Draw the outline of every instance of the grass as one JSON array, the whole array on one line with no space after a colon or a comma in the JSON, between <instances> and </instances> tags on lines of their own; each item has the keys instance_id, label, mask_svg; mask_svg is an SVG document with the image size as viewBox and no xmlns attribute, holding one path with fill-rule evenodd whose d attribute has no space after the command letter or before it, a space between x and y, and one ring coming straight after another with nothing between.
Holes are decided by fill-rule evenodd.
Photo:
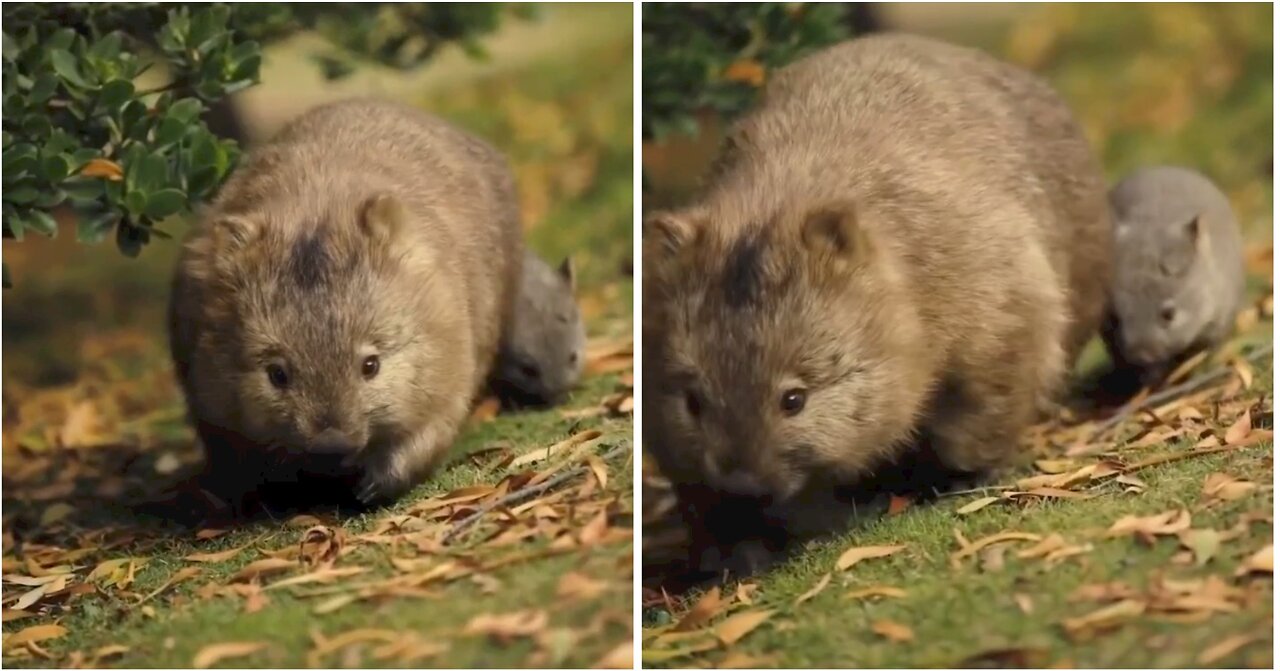
<instances>
[{"instance_id":1,"label":"grass","mask_svg":"<svg viewBox=\"0 0 1280 671\"><path fill-rule=\"evenodd\" d=\"M261 591L252 580L229 592L217 591L239 570L273 552L297 549L309 522L290 517L255 519L206 541L178 521L201 504L178 483L198 462L164 349L163 309L175 246L155 243L137 260L122 259L112 250L71 245L63 239L6 244L5 255L19 283L4 301L4 572L7 577L70 570L67 590L36 601L16 620L13 601L31 586L5 583L5 665L53 667L92 662L104 646L125 646L96 661L107 666L185 667L210 644L259 641L266 646L220 665L305 666L320 638L362 629L411 634L433 654L375 659L380 644L351 645L317 661L324 665L485 667L594 665L631 640L631 451L623 448L603 464L608 484L599 486L591 470L543 496L545 518L522 514L514 525L496 512L448 547L437 543L454 522L412 510L464 488L498 484L523 470L549 470L558 458L527 466L504 466L493 454L517 457L591 429L603 432L598 443L565 462L570 469L631 440L631 415L611 413L571 416L631 387L623 365L588 374L563 407L473 418L445 467L393 506L363 513L322 507L305 511L348 539L336 568L362 567L366 572L332 582ZM631 335L631 47L627 31L615 31L622 37L591 41L581 50L543 50L536 60L477 71L477 76L419 93L416 102L477 132L508 154L517 175L529 245L550 260L572 253L578 266L580 299L593 343L626 346ZM330 596L315 593L428 572L454 562L446 578L426 579L419 589L357 601L318 616L314 608ZM522 632L467 633L474 618L525 612L536 621ZM135 574L124 585L114 584L109 565L94 579L88 574L105 561L139 559ZM13 644L14 633L51 623L65 629L62 635L30 644ZM183 557L248 546L226 561L198 564ZM140 604L140 600L192 566L202 572ZM523 525L537 529L529 538L506 542L501 535ZM595 585L585 591L566 588L567 575ZM625 7L597 16L630 23ZM456 503L443 509L459 517L471 508ZM404 569L406 558L423 561L423 568Z\"/></svg>"},{"instance_id":2,"label":"grass","mask_svg":"<svg viewBox=\"0 0 1280 671\"><path fill-rule=\"evenodd\" d=\"M660 592L648 592L643 613L645 667L755 666L760 667L893 668L966 666L1111 667L1273 666L1273 588L1270 574L1237 577L1234 572L1245 558L1273 542L1273 442L1269 439L1251 447L1152 466L1136 474L1148 487L1138 494L1111 483L1089 500L1038 499L1021 504L997 503L963 517L955 512L984 494L945 498L933 504L913 504L897 515L873 517L847 533L812 542L784 562L757 576L721 585L729 612L774 611L767 621L730 646L702 634L670 634L670 630L709 589L706 585L666 602ZM988 50L1039 72L1054 84L1076 111L1112 180L1145 163L1194 165L1219 183L1232 201L1251 251L1249 294L1255 298L1272 294L1272 181L1270 175L1272 121L1271 6L1107 5L1057 4L1026 12L1001 29L930 25L929 33ZM1190 580L1215 576L1245 593L1232 612L1197 612L1181 623L1147 612L1082 640L1069 637L1061 622L1098 610L1108 602L1072 600L1081 586L1118 582L1143 592L1163 579ZM1191 528L1227 531L1251 514L1256 516L1204 566L1184 563L1178 538L1160 535L1150 546L1130 537L1106 538L1103 532L1125 515L1152 515L1180 509L1191 511ZM655 190L645 194L646 208L682 199L717 145L707 136L646 147L646 177ZM1014 556L1031 543L1010 543L1001 560L981 556L953 569L949 557L960 548L957 531L970 541L1005 531L1061 535L1069 545L1092 545L1091 549L1051 566L1042 559ZM1254 425L1271 428L1273 363L1269 360L1256 367L1254 386L1229 405L1233 414L1254 403ZM1205 479L1218 472L1258 484L1248 497L1208 507L1200 505ZM837 558L851 546L905 545L905 550L886 558L863 561L846 571L834 571ZM1121 453L1127 461L1190 449L1190 441L1182 439ZM904 589L902 598L849 600L845 594L875 585ZM1236 339L1236 345L1271 342L1274 325L1266 318ZM1210 429L1219 436L1236 414L1214 419L1219 402L1199 402ZM1238 634L1251 638L1237 650L1205 662L1202 654ZM897 642L875 630L884 620L908 627L914 638ZM1078 370L1086 374L1106 361L1101 345L1094 343ZM677 579L646 568L645 585L681 584ZM795 603L830 572L831 584L807 601ZM670 558L670 549L655 543L650 567ZM749 605L734 597L745 585L756 585ZM714 630L726 621L716 616L705 627Z\"/></svg>"}]
</instances>

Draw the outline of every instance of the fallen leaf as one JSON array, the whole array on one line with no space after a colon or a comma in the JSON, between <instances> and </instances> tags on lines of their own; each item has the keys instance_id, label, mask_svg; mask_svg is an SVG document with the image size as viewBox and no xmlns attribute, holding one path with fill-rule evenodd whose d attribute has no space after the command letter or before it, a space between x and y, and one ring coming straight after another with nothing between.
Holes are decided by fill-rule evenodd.
<instances>
[{"instance_id":1,"label":"fallen leaf","mask_svg":"<svg viewBox=\"0 0 1280 671\"><path fill-rule=\"evenodd\" d=\"M1267 546L1259 550L1245 559L1237 570L1235 575L1240 576L1256 572L1263 573L1273 573L1273 544L1268 544Z\"/></svg>"},{"instance_id":2,"label":"fallen leaf","mask_svg":"<svg viewBox=\"0 0 1280 671\"><path fill-rule=\"evenodd\" d=\"M594 664L592 668L601 669L631 669L634 667L633 660L633 640L628 640L618 645L613 648Z\"/></svg>"},{"instance_id":3,"label":"fallen leaf","mask_svg":"<svg viewBox=\"0 0 1280 671\"><path fill-rule=\"evenodd\" d=\"M1224 442L1229 445L1243 442L1252 430L1251 417L1250 410L1246 408L1244 412L1228 429L1224 437Z\"/></svg>"},{"instance_id":4,"label":"fallen leaf","mask_svg":"<svg viewBox=\"0 0 1280 671\"><path fill-rule=\"evenodd\" d=\"M843 571L848 569L860 562L867 559L887 557L904 550L906 545L892 545L890 546L871 546L850 548L840 555L836 563L836 570Z\"/></svg>"},{"instance_id":5,"label":"fallen leaf","mask_svg":"<svg viewBox=\"0 0 1280 671\"><path fill-rule=\"evenodd\" d=\"M1016 593L1012 596L1021 613L1029 615L1034 611L1034 603L1030 595L1023 593Z\"/></svg>"},{"instance_id":6,"label":"fallen leaf","mask_svg":"<svg viewBox=\"0 0 1280 671\"><path fill-rule=\"evenodd\" d=\"M1214 529L1187 529L1178 533L1178 537L1183 546L1192 551L1197 566L1203 566L1215 556L1221 547L1221 541L1220 534Z\"/></svg>"},{"instance_id":7,"label":"fallen leaf","mask_svg":"<svg viewBox=\"0 0 1280 671\"><path fill-rule=\"evenodd\" d=\"M1216 472L1206 477L1202 492L1203 498L1231 501L1237 500L1247 496L1258 487L1257 483L1250 482L1236 479L1228 474Z\"/></svg>"},{"instance_id":8,"label":"fallen leaf","mask_svg":"<svg viewBox=\"0 0 1280 671\"><path fill-rule=\"evenodd\" d=\"M912 501L910 497L891 495L889 505L887 512L887 516L894 516L900 514L904 511L911 505Z\"/></svg>"},{"instance_id":9,"label":"fallen leaf","mask_svg":"<svg viewBox=\"0 0 1280 671\"><path fill-rule=\"evenodd\" d=\"M477 422L488 422L494 420L497 416L501 408L501 400L493 395L485 398L476 404L470 417L471 420Z\"/></svg>"},{"instance_id":10,"label":"fallen leaf","mask_svg":"<svg viewBox=\"0 0 1280 671\"><path fill-rule=\"evenodd\" d=\"M832 573L825 573L813 587L798 597L797 597L792 606L798 606L808 600L815 596L828 586L832 578Z\"/></svg>"},{"instance_id":11,"label":"fallen leaf","mask_svg":"<svg viewBox=\"0 0 1280 671\"><path fill-rule=\"evenodd\" d=\"M894 642L908 642L914 640L914 633L909 627L889 620L877 620L871 624L872 631Z\"/></svg>"},{"instance_id":12,"label":"fallen leaf","mask_svg":"<svg viewBox=\"0 0 1280 671\"><path fill-rule=\"evenodd\" d=\"M281 558L266 558L252 562L230 577L229 582L239 582L252 580L288 570L297 566L297 562Z\"/></svg>"},{"instance_id":13,"label":"fallen leaf","mask_svg":"<svg viewBox=\"0 0 1280 671\"><path fill-rule=\"evenodd\" d=\"M701 596L695 603L676 624L672 631L687 631L698 628L707 622L725 606L721 599L719 587L714 587Z\"/></svg>"},{"instance_id":14,"label":"fallen leaf","mask_svg":"<svg viewBox=\"0 0 1280 671\"><path fill-rule=\"evenodd\" d=\"M1261 636L1246 634L1236 634L1228 637L1204 650L1197 658L1198 663L1207 666L1212 665L1227 657L1241 648L1255 641L1260 640Z\"/></svg>"},{"instance_id":15,"label":"fallen leaf","mask_svg":"<svg viewBox=\"0 0 1280 671\"><path fill-rule=\"evenodd\" d=\"M548 621L548 616L545 610L529 610L499 614L481 614L471 619L463 630L463 635L487 635L501 642L506 642L514 638L531 636L546 628Z\"/></svg>"},{"instance_id":16,"label":"fallen leaf","mask_svg":"<svg viewBox=\"0 0 1280 671\"><path fill-rule=\"evenodd\" d=\"M953 567L958 567L960 560L977 553L991 544L1014 541L1040 541L1042 536L1035 534L1020 532L1002 532L962 545L962 548L951 555L950 560Z\"/></svg>"},{"instance_id":17,"label":"fallen leaf","mask_svg":"<svg viewBox=\"0 0 1280 671\"><path fill-rule=\"evenodd\" d=\"M43 624L25 628L4 638L4 644L5 648L61 637L68 633L67 629L61 626L53 624Z\"/></svg>"},{"instance_id":18,"label":"fallen leaf","mask_svg":"<svg viewBox=\"0 0 1280 671\"><path fill-rule=\"evenodd\" d=\"M335 528L323 525L317 525L309 528L302 534L299 544L299 559L305 565L311 567L331 567L340 555L344 542L344 532L339 528Z\"/></svg>"},{"instance_id":19,"label":"fallen leaf","mask_svg":"<svg viewBox=\"0 0 1280 671\"><path fill-rule=\"evenodd\" d=\"M1135 535L1148 542L1152 542L1155 536L1164 535L1172 535L1184 530L1190 528L1191 520L1189 512L1185 510L1171 510L1164 513L1143 517L1127 515L1116 521L1106 532L1106 537L1115 537L1129 535Z\"/></svg>"},{"instance_id":20,"label":"fallen leaf","mask_svg":"<svg viewBox=\"0 0 1280 671\"><path fill-rule=\"evenodd\" d=\"M567 439L547 447L533 450L513 460L509 467L513 469L532 463L544 460L581 444L598 439L604 435L600 430L587 430L574 435Z\"/></svg>"},{"instance_id":21,"label":"fallen leaf","mask_svg":"<svg viewBox=\"0 0 1280 671\"><path fill-rule=\"evenodd\" d=\"M967 515L978 511L1000 500L1000 497L992 496L988 496L977 499L959 508L955 512L959 515Z\"/></svg>"},{"instance_id":22,"label":"fallen leaf","mask_svg":"<svg viewBox=\"0 0 1280 671\"><path fill-rule=\"evenodd\" d=\"M233 558L250 545L246 545L218 552L206 553L198 553L185 556L184 559L188 561L203 563L218 563L227 561Z\"/></svg>"},{"instance_id":23,"label":"fallen leaf","mask_svg":"<svg viewBox=\"0 0 1280 671\"><path fill-rule=\"evenodd\" d=\"M39 521L39 526L44 527L49 527L65 519L75 511L74 507L64 502L58 502L49 506L42 514Z\"/></svg>"},{"instance_id":24,"label":"fallen leaf","mask_svg":"<svg viewBox=\"0 0 1280 671\"><path fill-rule=\"evenodd\" d=\"M267 647L267 643L261 642L227 642L205 646L199 650L192 660L193 668L202 669L209 668L221 661L232 658L249 656Z\"/></svg>"},{"instance_id":25,"label":"fallen leaf","mask_svg":"<svg viewBox=\"0 0 1280 671\"><path fill-rule=\"evenodd\" d=\"M1114 626L1120 622L1138 617L1145 612L1146 607L1143 602L1131 599L1126 599L1102 608L1082 616L1063 620L1062 625L1071 638L1083 638L1095 630Z\"/></svg>"},{"instance_id":26,"label":"fallen leaf","mask_svg":"<svg viewBox=\"0 0 1280 671\"><path fill-rule=\"evenodd\" d=\"M715 627L715 635L725 647L731 646L771 617L774 611L770 610L762 610L760 611L748 611L734 614Z\"/></svg>"},{"instance_id":27,"label":"fallen leaf","mask_svg":"<svg viewBox=\"0 0 1280 671\"><path fill-rule=\"evenodd\" d=\"M874 586L850 591L844 595L844 598L849 600L880 597L889 598L906 598L907 592L900 588L885 586Z\"/></svg>"},{"instance_id":28,"label":"fallen leaf","mask_svg":"<svg viewBox=\"0 0 1280 671\"><path fill-rule=\"evenodd\" d=\"M558 583L557 592L558 597L564 599L592 600L598 597L608 589L608 583L582 574L575 571L572 571L563 575Z\"/></svg>"},{"instance_id":29,"label":"fallen leaf","mask_svg":"<svg viewBox=\"0 0 1280 671\"><path fill-rule=\"evenodd\" d=\"M207 540L219 537L227 533L230 530L222 529L217 529L207 528L205 529L201 529L197 531L195 536L197 540Z\"/></svg>"},{"instance_id":30,"label":"fallen leaf","mask_svg":"<svg viewBox=\"0 0 1280 671\"><path fill-rule=\"evenodd\" d=\"M1233 369L1239 377L1245 390L1250 389L1253 383L1253 374L1252 369L1246 361L1237 357L1232 359L1231 364Z\"/></svg>"}]
</instances>

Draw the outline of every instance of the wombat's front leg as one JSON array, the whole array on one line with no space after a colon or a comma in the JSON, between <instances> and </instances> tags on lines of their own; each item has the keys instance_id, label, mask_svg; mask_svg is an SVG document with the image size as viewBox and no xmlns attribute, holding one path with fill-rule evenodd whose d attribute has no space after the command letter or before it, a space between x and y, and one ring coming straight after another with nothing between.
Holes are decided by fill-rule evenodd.
<instances>
[{"instance_id":1,"label":"wombat's front leg","mask_svg":"<svg viewBox=\"0 0 1280 671\"><path fill-rule=\"evenodd\" d=\"M389 503L404 494L415 485L440 462L447 453L457 434L461 419L441 418L414 434L404 441L367 456L361 464L363 473L356 489L356 496L365 505ZM467 412L464 405L462 413Z\"/></svg>"},{"instance_id":2,"label":"wombat's front leg","mask_svg":"<svg viewBox=\"0 0 1280 671\"><path fill-rule=\"evenodd\" d=\"M205 466L199 481L201 486L224 501L234 516L241 516L257 498L259 488L265 479L266 459L263 452L235 434L206 423L199 422L196 429L206 457Z\"/></svg>"}]
</instances>

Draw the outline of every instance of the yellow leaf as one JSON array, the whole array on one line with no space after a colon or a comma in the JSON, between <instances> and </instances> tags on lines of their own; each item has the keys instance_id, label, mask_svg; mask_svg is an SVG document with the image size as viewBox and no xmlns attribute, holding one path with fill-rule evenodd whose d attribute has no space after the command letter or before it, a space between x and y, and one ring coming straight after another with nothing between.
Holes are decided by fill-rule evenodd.
<instances>
[{"instance_id":1,"label":"yellow leaf","mask_svg":"<svg viewBox=\"0 0 1280 671\"><path fill-rule=\"evenodd\" d=\"M1230 655L1246 645L1260 639L1257 635L1238 634L1229 637L1204 650L1197 659L1198 663L1205 666L1209 666Z\"/></svg>"},{"instance_id":2,"label":"yellow leaf","mask_svg":"<svg viewBox=\"0 0 1280 671\"><path fill-rule=\"evenodd\" d=\"M548 616L545 610L529 610L498 614L481 614L471 619L463 630L464 635L488 635L500 641L506 641L514 638L531 636L545 629L548 622Z\"/></svg>"},{"instance_id":3,"label":"yellow leaf","mask_svg":"<svg viewBox=\"0 0 1280 671\"><path fill-rule=\"evenodd\" d=\"M1236 571L1236 575L1244 575L1249 573L1258 572L1273 573L1273 544L1269 544L1246 559Z\"/></svg>"},{"instance_id":4,"label":"yellow leaf","mask_svg":"<svg viewBox=\"0 0 1280 671\"><path fill-rule=\"evenodd\" d=\"M756 87L763 85L766 77L766 71L762 64L755 60L743 59L734 62L727 67L724 73L725 80L740 82Z\"/></svg>"},{"instance_id":5,"label":"yellow leaf","mask_svg":"<svg viewBox=\"0 0 1280 671\"><path fill-rule=\"evenodd\" d=\"M977 499L957 509L956 513L960 515L967 515L978 511L987 506L1000 500L1000 497L989 496Z\"/></svg>"},{"instance_id":6,"label":"yellow leaf","mask_svg":"<svg viewBox=\"0 0 1280 671\"><path fill-rule=\"evenodd\" d=\"M629 640L618 645L605 654L592 668L601 669L629 669L633 668L633 640Z\"/></svg>"},{"instance_id":7,"label":"yellow leaf","mask_svg":"<svg viewBox=\"0 0 1280 671\"><path fill-rule=\"evenodd\" d=\"M898 623L887 620L879 620L872 623L871 628L874 632L890 640L897 642L907 642L914 639L914 632L908 627Z\"/></svg>"},{"instance_id":8,"label":"yellow leaf","mask_svg":"<svg viewBox=\"0 0 1280 671\"><path fill-rule=\"evenodd\" d=\"M749 611L735 614L719 624L715 629L715 635L725 647L732 645L766 621L773 614L773 610L763 610L761 611Z\"/></svg>"},{"instance_id":9,"label":"yellow leaf","mask_svg":"<svg viewBox=\"0 0 1280 671\"><path fill-rule=\"evenodd\" d=\"M1242 443L1252 430L1251 421L1251 413L1247 408L1244 413L1229 427L1224 437L1224 442L1228 445Z\"/></svg>"},{"instance_id":10,"label":"yellow leaf","mask_svg":"<svg viewBox=\"0 0 1280 671\"><path fill-rule=\"evenodd\" d=\"M843 571L866 559L887 557L905 549L906 545L894 545L890 546L878 546L854 547L847 550L838 558L835 569Z\"/></svg>"},{"instance_id":11,"label":"yellow leaf","mask_svg":"<svg viewBox=\"0 0 1280 671\"><path fill-rule=\"evenodd\" d=\"M1069 635L1074 638L1086 633L1093 629L1111 626L1125 620L1132 619L1145 613L1146 607L1143 602L1131 599L1126 599L1079 617L1063 620L1062 625Z\"/></svg>"},{"instance_id":12,"label":"yellow leaf","mask_svg":"<svg viewBox=\"0 0 1280 671\"><path fill-rule=\"evenodd\" d=\"M237 582L250 580L277 573L296 567L297 563L288 559L274 558L265 558L251 563L244 567L230 578L228 582Z\"/></svg>"},{"instance_id":13,"label":"yellow leaf","mask_svg":"<svg viewBox=\"0 0 1280 671\"><path fill-rule=\"evenodd\" d=\"M830 582L832 577L832 573L825 573L822 577L815 585L815 586L801 595L795 600L793 605L797 606L812 598L825 589Z\"/></svg>"},{"instance_id":14,"label":"yellow leaf","mask_svg":"<svg viewBox=\"0 0 1280 671\"><path fill-rule=\"evenodd\" d=\"M194 657L192 663L194 668L201 669L209 668L221 661L226 659L251 655L265 648L268 644L261 642L227 642L210 645L200 649Z\"/></svg>"},{"instance_id":15,"label":"yellow leaf","mask_svg":"<svg viewBox=\"0 0 1280 671\"><path fill-rule=\"evenodd\" d=\"M858 599L878 597L893 598L905 598L908 593L904 590L899 588L887 586L874 586L851 591L845 594L845 599Z\"/></svg>"},{"instance_id":16,"label":"yellow leaf","mask_svg":"<svg viewBox=\"0 0 1280 671\"><path fill-rule=\"evenodd\" d=\"M68 630L61 626L52 624L44 624L26 628L6 637L4 641L4 647L7 648L33 642L57 638L65 635Z\"/></svg>"},{"instance_id":17,"label":"yellow leaf","mask_svg":"<svg viewBox=\"0 0 1280 671\"><path fill-rule=\"evenodd\" d=\"M89 161L80 172L81 176L102 178L112 181L121 181L123 178L123 171L118 164L106 159L100 158L96 158Z\"/></svg>"},{"instance_id":18,"label":"yellow leaf","mask_svg":"<svg viewBox=\"0 0 1280 671\"><path fill-rule=\"evenodd\" d=\"M674 631L686 631L698 628L708 621L724 607L720 597L720 588L716 586L704 594L686 613L674 627Z\"/></svg>"},{"instance_id":19,"label":"yellow leaf","mask_svg":"<svg viewBox=\"0 0 1280 671\"><path fill-rule=\"evenodd\" d=\"M229 549L224 551L209 553L197 553L185 556L184 559L188 561L203 563L218 563L230 560L244 550L248 545Z\"/></svg>"}]
</instances>

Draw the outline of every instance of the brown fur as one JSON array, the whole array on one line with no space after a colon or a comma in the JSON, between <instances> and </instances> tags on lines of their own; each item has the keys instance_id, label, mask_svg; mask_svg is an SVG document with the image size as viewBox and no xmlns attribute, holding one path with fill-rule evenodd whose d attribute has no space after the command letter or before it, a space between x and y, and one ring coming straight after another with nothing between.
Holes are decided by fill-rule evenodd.
<instances>
[{"instance_id":1,"label":"brown fur","mask_svg":"<svg viewBox=\"0 0 1280 671\"><path fill-rule=\"evenodd\" d=\"M231 178L187 241L176 272L171 310L171 343L174 362L213 472L232 496L252 491L261 480L294 479L299 472L332 471L329 455L316 454L321 443L340 446L342 467L354 467L361 500L390 499L423 478L447 451L487 375L512 309L522 252L513 182L501 156L481 141L429 115L390 102L350 101L317 108L289 124L275 139L253 152ZM273 364L288 370L288 388L275 388L264 369ZM360 366L368 356L378 356L381 369L366 380Z\"/></svg>"},{"instance_id":2,"label":"brown fur","mask_svg":"<svg viewBox=\"0 0 1280 671\"><path fill-rule=\"evenodd\" d=\"M843 43L782 69L773 77L758 108L734 127L710 184L696 203L682 210L655 214L646 221L643 317L644 436L663 469L676 483L754 497L778 512L788 530L812 527L837 487L892 470L915 447L928 453L914 461L974 475L1004 466L1016 452L1019 432L1032 418L1036 400L1054 395L1075 355L1098 326L1110 271L1109 219L1101 170L1066 106L1044 82L978 52L917 37L884 34ZM779 403L789 388L808 391L803 410L789 417Z\"/></svg>"}]
</instances>

